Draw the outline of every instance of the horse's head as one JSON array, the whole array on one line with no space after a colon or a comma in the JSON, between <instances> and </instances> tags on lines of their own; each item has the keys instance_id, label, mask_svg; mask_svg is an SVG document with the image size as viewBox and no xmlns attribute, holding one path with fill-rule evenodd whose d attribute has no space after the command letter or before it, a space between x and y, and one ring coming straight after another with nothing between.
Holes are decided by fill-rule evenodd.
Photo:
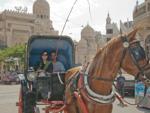
<instances>
[{"instance_id":1,"label":"horse's head","mask_svg":"<svg viewBox=\"0 0 150 113\"><path fill-rule=\"evenodd\" d=\"M133 31L126 36L122 36L120 37L122 41L123 49L123 51L121 61L121 67L127 72L133 75L135 75L136 78L141 80L148 85L149 83L150 85L150 65L148 64L149 62L145 54L145 52L142 46L141 46L139 41L135 38L137 30L135 30Z\"/></svg>"}]
</instances>

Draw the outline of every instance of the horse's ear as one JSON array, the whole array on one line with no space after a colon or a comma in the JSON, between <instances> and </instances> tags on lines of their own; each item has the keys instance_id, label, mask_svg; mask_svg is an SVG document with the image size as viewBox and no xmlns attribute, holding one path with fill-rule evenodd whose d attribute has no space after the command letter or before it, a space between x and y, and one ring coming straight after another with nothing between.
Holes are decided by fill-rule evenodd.
<instances>
[{"instance_id":1,"label":"horse's ear","mask_svg":"<svg viewBox=\"0 0 150 113\"><path fill-rule=\"evenodd\" d=\"M136 39L136 37L135 37L138 30L139 29L135 29L128 34L129 42L130 42Z\"/></svg>"}]
</instances>

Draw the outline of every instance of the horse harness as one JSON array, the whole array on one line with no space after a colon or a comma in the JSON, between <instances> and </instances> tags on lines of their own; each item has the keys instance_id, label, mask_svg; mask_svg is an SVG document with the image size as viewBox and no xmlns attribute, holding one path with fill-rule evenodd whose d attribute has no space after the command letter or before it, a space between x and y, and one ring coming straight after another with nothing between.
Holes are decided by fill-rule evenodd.
<instances>
[{"instance_id":1,"label":"horse harness","mask_svg":"<svg viewBox=\"0 0 150 113\"><path fill-rule=\"evenodd\" d=\"M88 70L89 72L90 65L91 64L89 64L86 70L87 71L82 72L78 72L75 76L76 77L73 77L71 81L72 81L72 91L70 92L76 91L84 93L83 96L94 103L99 104L110 104L114 102L115 98L115 88L116 87L112 86L112 89L109 95L104 95L98 94L93 91L92 90L89 85L88 78L89 80ZM118 68L121 68L123 61L124 58L127 51L128 50L134 63L139 70L139 73L136 78L138 79L140 75L148 81L150 81L144 74L144 68L148 63L145 66L141 67L138 62L141 60L145 59L146 57L144 50L141 46L139 41L136 40L136 41L129 43L129 42L126 36L121 36L121 41L122 39L124 49L123 52L121 59L120 67ZM102 81L111 82L112 82L113 84L114 80L102 78L103 77L91 77L91 79L102 80ZM79 86L78 84L79 81Z\"/></svg>"},{"instance_id":2,"label":"horse harness","mask_svg":"<svg viewBox=\"0 0 150 113\"><path fill-rule=\"evenodd\" d=\"M75 91L79 93L79 94L82 93L83 97L86 98L86 99L94 104L110 104L114 102L115 98L115 87L112 87L112 90L110 94L108 95L101 95L97 93L96 93L90 89L89 83L88 81L89 77L88 72L90 65L91 64L89 64L86 70L87 71L82 71L82 69L69 79L68 84L69 85L70 85L71 90L70 90L73 96ZM110 81L113 82L112 80L108 80L109 83ZM92 79L96 79L96 78L92 78ZM97 79L101 79L99 78L97 78Z\"/></svg>"},{"instance_id":3,"label":"horse harness","mask_svg":"<svg viewBox=\"0 0 150 113\"><path fill-rule=\"evenodd\" d=\"M145 75L144 74L144 69L145 67L148 63L148 61L146 65L142 67L141 68L138 62L141 60L145 59L146 57L144 50L141 46L139 41L136 40L130 43L129 42L126 36L121 36L121 38L123 45L124 49L121 57L121 60L119 69L121 68L124 58L128 49L129 53L130 54L134 64L135 64L139 71L139 73L136 78L139 79L139 76L143 75L141 76L146 79L148 82L148 77L147 79ZM110 94L108 95L103 95L97 94L93 91L90 88L88 81L88 71L90 66L89 65L85 73L84 74L84 84L87 92L89 96L93 100L99 103L104 104L112 104L110 103L114 102L115 98L115 89L113 85L112 88L112 89ZM100 77L91 77L91 79L102 80L100 81L112 82L113 84L114 80L110 79L108 79Z\"/></svg>"}]
</instances>

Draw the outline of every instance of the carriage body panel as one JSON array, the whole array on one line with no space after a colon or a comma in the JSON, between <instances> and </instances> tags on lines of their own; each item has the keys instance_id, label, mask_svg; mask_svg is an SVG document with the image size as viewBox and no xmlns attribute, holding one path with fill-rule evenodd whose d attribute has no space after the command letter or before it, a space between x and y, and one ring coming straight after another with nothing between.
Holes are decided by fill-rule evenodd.
<instances>
[{"instance_id":1,"label":"carriage body panel","mask_svg":"<svg viewBox=\"0 0 150 113\"><path fill-rule=\"evenodd\" d=\"M36 70L34 70L34 67L38 61L39 63L41 59L40 56L43 51L47 51L50 56L51 51L56 51L57 55L57 60L63 64L66 71L75 66L75 59L74 44L70 37L66 36L32 36L28 41L25 54L25 64L24 79L21 79L21 84L19 102L17 105L19 106L18 113L37 113L36 111L36 107L40 104L44 105L48 105L52 106L53 105L57 107L55 108L47 107L45 108L45 112L47 113L52 110L57 111L62 110L60 111L64 111L65 107L64 102L65 80L65 72L49 73L45 73L44 71L44 76L42 77L37 76ZM31 74L34 79L29 79Z\"/></svg>"}]
</instances>

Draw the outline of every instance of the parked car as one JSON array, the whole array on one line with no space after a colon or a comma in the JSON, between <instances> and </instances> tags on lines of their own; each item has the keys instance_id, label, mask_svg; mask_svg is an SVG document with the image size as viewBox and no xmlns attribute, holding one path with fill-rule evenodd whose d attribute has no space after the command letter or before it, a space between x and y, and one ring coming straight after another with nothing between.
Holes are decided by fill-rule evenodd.
<instances>
[{"instance_id":1,"label":"parked car","mask_svg":"<svg viewBox=\"0 0 150 113\"><path fill-rule=\"evenodd\" d=\"M2 77L2 83L5 84L19 84L20 82L19 78L17 74L18 73L13 72L11 73L4 74L6 75Z\"/></svg>"},{"instance_id":2,"label":"parked car","mask_svg":"<svg viewBox=\"0 0 150 113\"><path fill-rule=\"evenodd\" d=\"M127 80L125 81L124 90L125 96L129 96L134 97L135 92L134 88L135 90L135 80Z\"/></svg>"}]
</instances>

